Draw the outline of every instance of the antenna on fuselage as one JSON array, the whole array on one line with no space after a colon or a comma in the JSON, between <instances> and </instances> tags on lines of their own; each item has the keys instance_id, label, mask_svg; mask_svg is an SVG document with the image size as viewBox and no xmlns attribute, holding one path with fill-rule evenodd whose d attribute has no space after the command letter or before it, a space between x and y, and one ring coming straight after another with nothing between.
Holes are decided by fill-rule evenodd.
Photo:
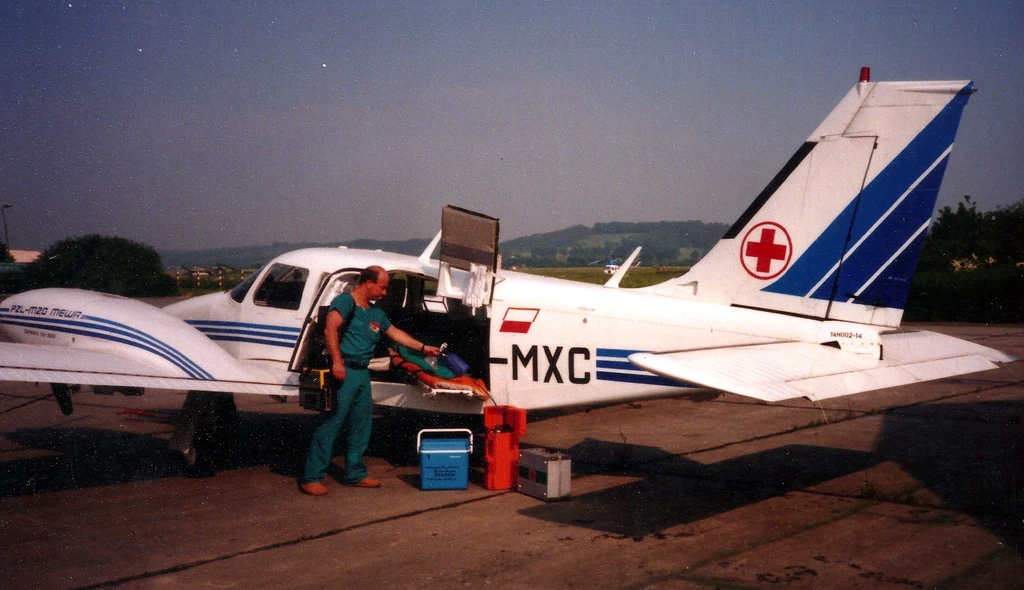
<instances>
[{"instance_id":1,"label":"antenna on fuselage","mask_svg":"<svg viewBox=\"0 0 1024 590\"><path fill-rule=\"evenodd\" d=\"M607 288L618 288L620 282L627 272L640 252L642 247L637 247L622 265L617 269L613 275L604 285Z\"/></svg>"},{"instance_id":2,"label":"antenna on fuselage","mask_svg":"<svg viewBox=\"0 0 1024 590\"><path fill-rule=\"evenodd\" d=\"M439 231L427 247L423 252L417 259L423 264L430 264L430 257L433 252L437 246L441 239L442 233L443 232Z\"/></svg>"}]
</instances>

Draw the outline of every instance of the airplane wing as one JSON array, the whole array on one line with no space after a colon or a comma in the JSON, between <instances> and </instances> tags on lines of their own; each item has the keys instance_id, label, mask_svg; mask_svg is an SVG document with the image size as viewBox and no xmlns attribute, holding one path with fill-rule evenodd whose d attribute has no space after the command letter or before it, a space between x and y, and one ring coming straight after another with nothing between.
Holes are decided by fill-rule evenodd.
<instances>
[{"instance_id":1,"label":"airplane wing","mask_svg":"<svg viewBox=\"0 0 1024 590\"><path fill-rule=\"evenodd\" d=\"M0 381L31 381L86 385L136 387L173 390L184 390L280 395L297 395L297 385L281 384L281 380L257 365L238 363L233 372L238 378L234 379L192 377L175 368L142 363L137 359L128 359L111 353L32 344L0 343Z\"/></svg>"},{"instance_id":2,"label":"airplane wing","mask_svg":"<svg viewBox=\"0 0 1024 590\"><path fill-rule=\"evenodd\" d=\"M879 360L819 344L803 342L790 342L666 353L636 353L628 357L631 363L646 370L670 379L772 402L801 397L817 400L993 369L997 363L1018 360L997 350L941 334L922 331L882 335L883 359Z\"/></svg>"}]
</instances>

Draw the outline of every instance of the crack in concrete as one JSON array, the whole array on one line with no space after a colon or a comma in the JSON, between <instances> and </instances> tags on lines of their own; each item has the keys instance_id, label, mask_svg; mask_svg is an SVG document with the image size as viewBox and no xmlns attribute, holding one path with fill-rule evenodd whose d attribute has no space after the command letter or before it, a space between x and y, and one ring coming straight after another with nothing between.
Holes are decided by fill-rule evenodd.
<instances>
[{"instance_id":1,"label":"crack in concrete","mask_svg":"<svg viewBox=\"0 0 1024 590\"><path fill-rule=\"evenodd\" d=\"M86 590L110 587L132 582L180 572L210 564L281 548L293 546L312 541L320 540L367 527L413 517L432 512L451 509L478 502L492 499L510 493L510 491L502 491L482 497L455 503L399 514L322 532L316 534L269 544L258 547L169 567L159 570L137 574L103 582L78 587L78 590Z\"/></svg>"}]
</instances>

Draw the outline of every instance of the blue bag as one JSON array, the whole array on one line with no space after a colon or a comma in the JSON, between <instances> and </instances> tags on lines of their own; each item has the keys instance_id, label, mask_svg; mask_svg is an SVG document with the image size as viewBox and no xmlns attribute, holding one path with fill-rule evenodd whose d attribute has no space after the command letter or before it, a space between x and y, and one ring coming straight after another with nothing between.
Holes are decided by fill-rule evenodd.
<instances>
[{"instance_id":1,"label":"blue bag","mask_svg":"<svg viewBox=\"0 0 1024 590\"><path fill-rule=\"evenodd\" d=\"M457 376L461 376L467 373L469 368L468 364L455 354L451 352L446 352L441 358L445 365Z\"/></svg>"}]
</instances>

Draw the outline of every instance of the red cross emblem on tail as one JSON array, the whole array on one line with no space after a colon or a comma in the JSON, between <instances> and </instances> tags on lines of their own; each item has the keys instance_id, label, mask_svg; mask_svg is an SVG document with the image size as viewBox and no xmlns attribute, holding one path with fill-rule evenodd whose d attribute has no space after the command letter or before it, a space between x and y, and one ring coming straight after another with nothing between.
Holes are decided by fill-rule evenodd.
<instances>
[{"instance_id":1,"label":"red cross emblem on tail","mask_svg":"<svg viewBox=\"0 0 1024 590\"><path fill-rule=\"evenodd\" d=\"M788 233L781 225L773 222L763 222L756 225L748 231L744 237L740 247L740 260L743 267L750 276L762 280L772 279L782 274L788 267L792 257L792 242Z\"/></svg>"}]
</instances>

